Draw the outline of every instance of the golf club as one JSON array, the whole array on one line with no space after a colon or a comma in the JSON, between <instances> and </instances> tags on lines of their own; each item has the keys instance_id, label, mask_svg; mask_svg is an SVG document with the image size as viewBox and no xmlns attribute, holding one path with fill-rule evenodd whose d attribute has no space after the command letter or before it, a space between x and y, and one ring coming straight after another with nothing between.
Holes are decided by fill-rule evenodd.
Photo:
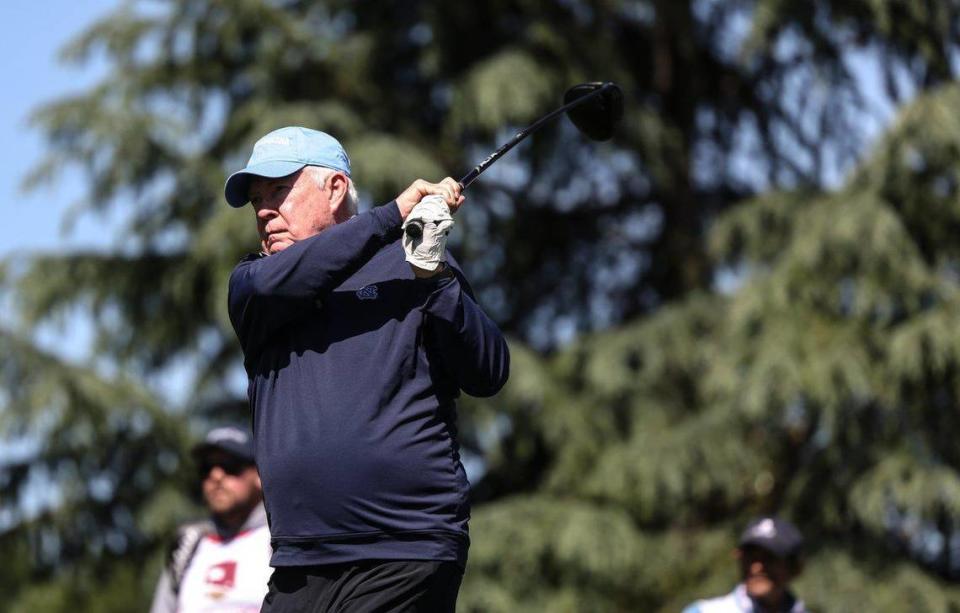
<instances>
[{"instance_id":1,"label":"golf club","mask_svg":"<svg viewBox=\"0 0 960 613\"><path fill-rule=\"evenodd\" d=\"M576 128L591 140L604 141L610 139L623 113L622 91L614 82L591 82L573 86L565 92L563 106L545 115L527 127L521 130L511 139L491 154L458 181L464 190L472 183L491 165L521 141L558 115L565 112ZM422 236L422 225L418 223L410 223L406 229L407 234L415 238Z\"/></svg>"}]
</instances>

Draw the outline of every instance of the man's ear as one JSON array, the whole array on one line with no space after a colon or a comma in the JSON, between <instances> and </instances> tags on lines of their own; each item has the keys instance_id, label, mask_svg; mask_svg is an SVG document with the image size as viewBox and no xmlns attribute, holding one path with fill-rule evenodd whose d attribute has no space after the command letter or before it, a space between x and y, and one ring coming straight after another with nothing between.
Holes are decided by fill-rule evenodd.
<instances>
[{"instance_id":1,"label":"man's ear","mask_svg":"<svg viewBox=\"0 0 960 613\"><path fill-rule=\"evenodd\" d=\"M338 172L334 172L327 180L327 185L330 190L330 209L335 218L341 209L345 210L349 185L349 181L344 173Z\"/></svg>"}]
</instances>

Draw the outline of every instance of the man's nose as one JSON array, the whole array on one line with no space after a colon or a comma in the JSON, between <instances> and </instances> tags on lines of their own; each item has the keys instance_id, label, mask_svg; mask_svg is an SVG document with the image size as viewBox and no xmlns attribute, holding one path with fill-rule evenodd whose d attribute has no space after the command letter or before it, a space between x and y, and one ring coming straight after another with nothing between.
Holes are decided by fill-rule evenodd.
<instances>
[{"instance_id":1,"label":"man's nose","mask_svg":"<svg viewBox=\"0 0 960 613\"><path fill-rule=\"evenodd\" d=\"M271 219L278 214L275 208L267 206L263 206L256 210L256 215L258 219L267 220Z\"/></svg>"},{"instance_id":2,"label":"man's nose","mask_svg":"<svg viewBox=\"0 0 960 613\"><path fill-rule=\"evenodd\" d=\"M213 479L218 480L222 479L225 475L223 468L219 466L213 466L208 473L207 476L208 479Z\"/></svg>"}]
</instances>

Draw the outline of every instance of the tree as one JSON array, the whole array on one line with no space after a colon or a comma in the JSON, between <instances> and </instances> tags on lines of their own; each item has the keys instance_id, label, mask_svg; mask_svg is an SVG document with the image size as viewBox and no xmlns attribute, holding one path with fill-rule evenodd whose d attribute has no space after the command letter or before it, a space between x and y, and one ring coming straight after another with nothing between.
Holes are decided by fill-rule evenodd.
<instances>
[{"instance_id":1,"label":"tree","mask_svg":"<svg viewBox=\"0 0 960 613\"><path fill-rule=\"evenodd\" d=\"M647 319L581 340L554 358L536 387L524 382L525 400L512 402L536 422L526 427L540 442L538 454L547 458L537 489L482 508L475 516L474 531L499 535L475 547L465 595L466 610L636 610L676 610L693 599L729 589L736 577L728 554L737 530L754 514L780 512L804 526L811 555L798 587L814 610L948 611L960 605L960 562L956 557L960 480L956 444L960 354L956 230L960 159L959 86L950 85L926 95L907 108L867 161L835 192L783 191L752 198L720 217L709 242L718 262L741 271L741 285L731 292L693 295ZM500 463L493 453L491 471L523 469L523 456Z\"/></svg>"},{"instance_id":2,"label":"tree","mask_svg":"<svg viewBox=\"0 0 960 613\"><path fill-rule=\"evenodd\" d=\"M250 216L222 205L225 174L240 167L255 138L280 125L303 124L334 132L349 150L365 202L382 203L418 176L436 178L470 168L509 133L555 105L567 84L600 78L618 81L627 96L627 115L612 145L585 144L561 121L516 149L470 190L455 247L484 303L513 338L518 360L509 389L491 403L465 402L465 444L485 456L487 473L479 484L473 569L465 585L465 606L503 609L547 603L569 609L591 597L611 610L674 605L712 570L732 526L752 509L779 508L798 514L830 544L850 525L866 535L881 532L875 511L856 517L848 492L872 510L886 508L865 476L880 488L900 470L857 455L858 465L841 466L834 455L849 453L864 432L888 437L870 449L886 452L898 441L895 427L875 414L918 415L933 382L911 379L910 403L888 391L866 406L840 394L831 378L835 371L858 393L898 379L878 373L886 331L857 314L824 329L826 353L809 331L821 329L820 302L832 297L813 274L796 223L834 230L815 213L850 195L883 228L901 218L920 224L930 196L952 184L932 177L929 191L899 194L913 174L890 182L877 197L881 170L867 171L840 196L820 191L831 170L853 161L862 149L863 84L848 66L850 48L880 55L893 102L951 80L958 3L793 1L666 2L353 2L176 0L163 6L132 2L77 37L64 53L77 62L102 52L117 69L104 83L78 96L51 103L36 113L51 153L30 180L42 183L70 163L85 170L90 188L77 205L78 216L120 209L127 214L116 251L34 255L10 262L4 286L17 307L18 351L7 364L1 416L11 424L6 437L26 436L35 445L2 468L2 481L18 494L63 452L52 432L81 440L71 454L139 449L150 476L134 492L108 487L99 503L91 486L107 465L112 484L126 483L125 464L104 459L54 481L57 492L73 482L85 492L50 507L64 514L87 503L102 508L82 530L100 539L117 530L116 548L68 547L70 530L47 516L10 516L0 547L44 559L27 535L48 533L48 564L13 576L57 584L65 600L111 586L127 596L137 590L132 575L79 571L125 559L157 561L161 533L191 509L187 498L169 499L160 529L144 524L156 492L187 492L187 468L161 460L186 446L185 420L242 411L238 351L224 311L227 274L255 240ZM834 273L834 281L856 294L861 275L878 295L901 280L911 301L946 291L913 258L892 258L878 246L871 258ZM77 369L31 348L29 333L81 307L94 325L93 368ZM175 364L191 365L190 406L174 406L150 390ZM515 516L544 518L517 552L536 561L522 573L497 561L519 534L503 525ZM842 549L824 549L824 560L859 577L876 577L848 557L857 535ZM80 380L98 382L96 401L51 401L51 390L81 389ZM729 270L755 279L734 295L717 295L714 280ZM914 232L926 258L947 257L931 232ZM910 421L921 433L948 432L949 422ZM40 593L13 587L11 602L27 607ZM920 308L909 302L888 307L913 324ZM837 478L826 498L809 495L825 475ZM909 563L901 572L921 587L932 580ZM661 576L648 575L651 551L666 561ZM873 215L888 200L916 211ZM766 282L787 293L779 302L757 287ZM939 480L950 474L952 458L937 456ZM797 299L799 318L775 337ZM845 253L841 246L822 252L824 266ZM834 433L822 454L813 451L823 431ZM712 259L706 238L714 224L718 257ZM796 239L796 258L777 258ZM2 513L15 513L19 503L4 500ZM953 521L947 503L939 524ZM45 379L34 387L25 371ZM869 266L890 267L889 278Z\"/></svg>"}]
</instances>

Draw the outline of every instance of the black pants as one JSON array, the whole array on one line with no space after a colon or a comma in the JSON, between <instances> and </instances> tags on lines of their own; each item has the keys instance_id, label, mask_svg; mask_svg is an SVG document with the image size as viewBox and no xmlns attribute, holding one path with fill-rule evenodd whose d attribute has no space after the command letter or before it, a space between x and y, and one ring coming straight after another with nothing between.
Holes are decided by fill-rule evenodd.
<instances>
[{"instance_id":1,"label":"black pants","mask_svg":"<svg viewBox=\"0 0 960 613\"><path fill-rule=\"evenodd\" d=\"M279 567L275 569L268 584L268 591L261 609L262 613L360 613L387 612L432 613L454 613L463 571L455 562L374 560L345 564L304 567Z\"/></svg>"}]
</instances>

